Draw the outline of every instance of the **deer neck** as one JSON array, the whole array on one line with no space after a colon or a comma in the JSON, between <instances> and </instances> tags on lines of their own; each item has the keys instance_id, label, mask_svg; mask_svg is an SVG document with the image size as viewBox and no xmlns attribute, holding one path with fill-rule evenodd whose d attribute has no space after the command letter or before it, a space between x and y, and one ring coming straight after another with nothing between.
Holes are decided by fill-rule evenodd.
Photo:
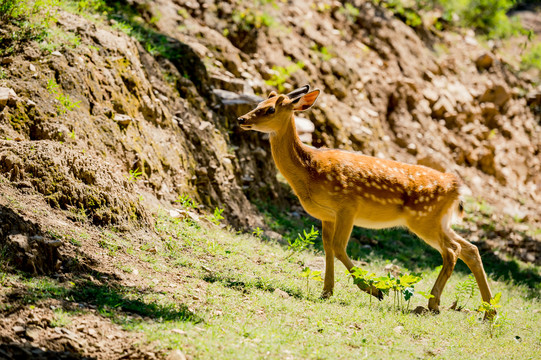
<instances>
[{"instance_id":1,"label":"deer neck","mask_svg":"<svg viewBox=\"0 0 541 360\"><path fill-rule=\"evenodd\" d=\"M293 115L286 126L276 132L270 134L270 141L273 158L278 169L290 184L299 196L302 188L306 187L308 176L308 167L312 158L311 149L302 144L297 134Z\"/></svg>"}]
</instances>

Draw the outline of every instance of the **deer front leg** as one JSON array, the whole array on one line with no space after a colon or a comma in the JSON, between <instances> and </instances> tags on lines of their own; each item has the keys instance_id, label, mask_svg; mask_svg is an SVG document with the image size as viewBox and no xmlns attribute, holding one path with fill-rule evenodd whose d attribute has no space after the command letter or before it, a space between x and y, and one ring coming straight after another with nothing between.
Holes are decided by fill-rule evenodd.
<instances>
[{"instance_id":1,"label":"deer front leg","mask_svg":"<svg viewBox=\"0 0 541 360\"><path fill-rule=\"evenodd\" d=\"M338 213L336 218L333 242L333 247L335 255L344 265L349 272L355 266L348 256L346 250L350 235L353 228L353 217L354 211L344 211ZM383 293L378 289L373 286L369 286L358 284L356 285L363 291L375 297L379 300L383 300Z\"/></svg>"},{"instance_id":2,"label":"deer front leg","mask_svg":"<svg viewBox=\"0 0 541 360\"><path fill-rule=\"evenodd\" d=\"M332 244L334 232L334 222L328 221L322 221L322 235L323 243L325 254L325 275L323 291L321 295L322 299L328 298L333 295L334 281L334 252Z\"/></svg>"}]
</instances>

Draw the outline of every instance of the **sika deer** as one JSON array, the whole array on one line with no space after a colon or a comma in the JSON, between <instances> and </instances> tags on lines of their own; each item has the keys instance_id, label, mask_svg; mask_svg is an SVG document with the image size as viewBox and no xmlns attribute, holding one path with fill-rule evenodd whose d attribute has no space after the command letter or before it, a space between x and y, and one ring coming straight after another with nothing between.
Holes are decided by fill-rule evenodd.
<instances>
[{"instance_id":1,"label":"sika deer","mask_svg":"<svg viewBox=\"0 0 541 360\"><path fill-rule=\"evenodd\" d=\"M305 111L313 105L320 93L318 89L310 91L307 85L287 95L278 95L273 92L253 110L238 118L241 129L254 130L270 134L270 141L273 158L279 170L290 184L307 212L322 221L322 235L326 261L325 277L322 298L332 296L334 284L334 259L335 255L350 271L354 265L346 253L346 247L354 225L374 229L402 226L407 228L441 253L443 260L443 266L431 292L433 296L428 303L429 310L438 312L441 293L454 268L458 258L462 259L474 274L483 300L489 302L492 296L477 247L464 239L451 229L451 222L454 214L463 212L459 198L460 182L457 176L421 166L381 159L336 149L316 149L302 144L295 130L294 111ZM380 299L384 296L379 290L360 287Z\"/></svg>"}]
</instances>

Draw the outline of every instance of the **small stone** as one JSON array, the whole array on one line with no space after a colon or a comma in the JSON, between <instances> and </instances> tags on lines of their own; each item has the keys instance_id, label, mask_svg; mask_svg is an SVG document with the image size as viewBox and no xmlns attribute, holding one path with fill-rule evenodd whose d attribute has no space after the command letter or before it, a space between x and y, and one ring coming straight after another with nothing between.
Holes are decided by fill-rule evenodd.
<instances>
[{"instance_id":1,"label":"small stone","mask_svg":"<svg viewBox=\"0 0 541 360\"><path fill-rule=\"evenodd\" d=\"M25 333L26 337L32 341L36 341L39 337L40 330L38 327L34 326L27 328Z\"/></svg>"},{"instance_id":2,"label":"small stone","mask_svg":"<svg viewBox=\"0 0 541 360\"><path fill-rule=\"evenodd\" d=\"M179 329L175 328L170 330L172 331L170 332L182 335L186 335L187 334L186 331Z\"/></svg>"},{"instance_id":3,"label":"small stone","mask_svg":"<svg viewBox=\"0 0 541 360\"><path fill-rule=\"evenodd\" d=\"M51 54L51 55L60 57L61 56L63 55L58 51L53 51Z\"/></svg>"},{"instance_id":4,"label":"small stone","mask_svg":"<svg viewBox=\"0 0 541 360\"><path fill-rule=\"evenodd\" d=\"M12 328L12 329L15 333L16 334L20 335L24 333L25 332L25 328L22 326L17 325Z\"/></svg>"},{"instance_id":5,"label":"small stone","mask_svg":"<svg viewBox=\"0 0 541 360\"><path fill-rule=\"evenodd\" d=\"M435 118L441 118L447 113L454 113L454 108L450 101L445 97L441 96L439 99L432 107L432 116Z\"/></svg>"},{"instance_id":6,"label":"small stone","mask_svg":"<svg viewBox=\"0 0 541 360\"><path fill-rule=\"evenodd\" d=\"M126 126L130 124L133 120L130 116L123 114L114 114L113 120L117 122L119 125Z\"/></svg>"},{"instance_id":7,"label":"small stone","mask_svg":"<svg viewBox=\"0 0 541 360\"><path fill-rule=\"evenodd\" d=\"M0 109L4 108L6 105L10 106L14 106L19 99L13 89L4 87L0 87Z\"/></svg>"},{"instance_id":8,"label":"small stone","mask_svg":"<svg viewBox=\"0 0 541 360\"><path fill-rule=\"evenodd\" d=\"M494 60L494 56L490 53L485 53L483 54L477 58L475 62L478 69L481 70L485 70L489 68L493 65Z\"/></svg>"},{"instance_id":9,"label":"small stone","mask_svg":"<svg viewBox=\"0 0 541 360\"><path fill-rule=\"evenodd\" d=\"M36 105L37 104L33 101L28 99L26 103L27 103L27 106L31 107L35 107Z\"/></svg>"},{"instance_id":10,"label":"small stone","mask_svg":"<svg viewBox=\"0 0 541 360\"><path fill-rule=\"evenodd\" d=\"M412 154L413 155L417 154L417 146L413 143L411 143L407 145L407 149L408 153Z\"/></svg>"},{"instance_id":11,"label":"small stone","mask_svg":"<svg viewBox=\"0 0 541 360\"><path fill-rule=\"evenodd\" d=\"M177 210L178 209L174 209L169 211L169 215L173 218L184 218L188 215L186 210L181 209Z\"/></svg>"},{"instance_id":12,"label":"small stone","mask_svg":"<svg viewBox=\"0 0 541 360\"><path fill-rule=\"evenodd\" d=\"M290 296L289 294L282 290L277 288L278 289L275 289L274 293L279 296L283 298L289 298Z\"/></svg>"},{"instance_id":13,"label":"small stone","mask_svg":"<svg viewBox=\"0 0 541 360\"><path fill-rule=\"evenodd\" d=\"M186 360L186 356L185 355L181 350L177 349L169 353L169 354L166 359L169 360Z\"/></svg>"},{"instance_id":14,"label":"small stone","mask_svg":"<svg viewBox=\"0 0 541 360\"><path fill-rule=\"evenodd\" d=\"M397 334L401 334L403 332L404 328L403 326L397 326L392 330Z\"/></svg>"},{"instance_id":15,"label":"small stone","mask_svg":"<svg viewBox=\"0 0 541 360\"><path fill-rule=\"evenodd\" d=\"M36 67L32 64L29 65L29 70L33 72L37 71L36 70Z\"/></svg>"}]
</instances>

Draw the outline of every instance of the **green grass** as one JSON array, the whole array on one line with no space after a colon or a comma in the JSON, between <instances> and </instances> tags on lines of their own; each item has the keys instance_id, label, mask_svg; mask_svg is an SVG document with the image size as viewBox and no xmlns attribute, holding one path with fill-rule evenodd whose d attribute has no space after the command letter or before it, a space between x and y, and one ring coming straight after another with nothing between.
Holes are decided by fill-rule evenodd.
<instances>
[{"instance_id":1,"label":"green grass","mask_svg":"<svg viewBox=\"0 0 541 360\"><path fill-rule=\"evenodd\" d=\"M244 359L267 358L315 359L385 358L522 359L534 358L541 350L539 286L523 280L530 272L539 279L539 267L517 263L518 269L506 267L512 274L506 277L492 273L495 267L486 261L493 293L502 292L500 316L493 325L482 321L482 313L447 310L457 296L463 294L464 282L468 281L469 272L461 265L451 278L442 297L442 312L438 315L416 315L396 310L390 296L379 302L370 304L369 297L356 288L340 263L336 264L336 293L330 300L320 300L321 283L304 279L301 274L306 265L315 271L314 259L322 255L317 246L311 251L305 251L290 257L286 247L248 235L238 235L213 225L206 225L170 218L163 213L156 216L157 237L134 251L135 259L139 253L160 263L164 271L140 277L152 281L150 286L139 285L128 287L112 280L99 284L80 278L61 283L49 277L34 278L2 272L4 277L25 287L24 303L37 306L42 299L52 298L95 304L99 313L131 331L143 332L149 341L159 340L163 349L179 349L196 359ZM384 266L390 261L422 272L423 278L416 286L416 290L429 292L437 276L440 260L420 241L398 230L374 233L378 242L395 241L390 247L407 255L403 258L393 257L397 254L385 246L374 245L365 258L370 264L362 267L379 275L385 275ZM70 312L55 311L55 320L58 324L69 323ZM473 311L482 303L477 291L466 307ZM415 295L409 308L426 305L426 299ZM288 294L288 299L278 296L276 288ZM176 287L162 289L169 282L174 282ZM356 236L369 235L363 231L357 231ZM117 251L117 260L125 254ZM97 280L101 274L92 274Z\"/></svg>"}]
</instances>

